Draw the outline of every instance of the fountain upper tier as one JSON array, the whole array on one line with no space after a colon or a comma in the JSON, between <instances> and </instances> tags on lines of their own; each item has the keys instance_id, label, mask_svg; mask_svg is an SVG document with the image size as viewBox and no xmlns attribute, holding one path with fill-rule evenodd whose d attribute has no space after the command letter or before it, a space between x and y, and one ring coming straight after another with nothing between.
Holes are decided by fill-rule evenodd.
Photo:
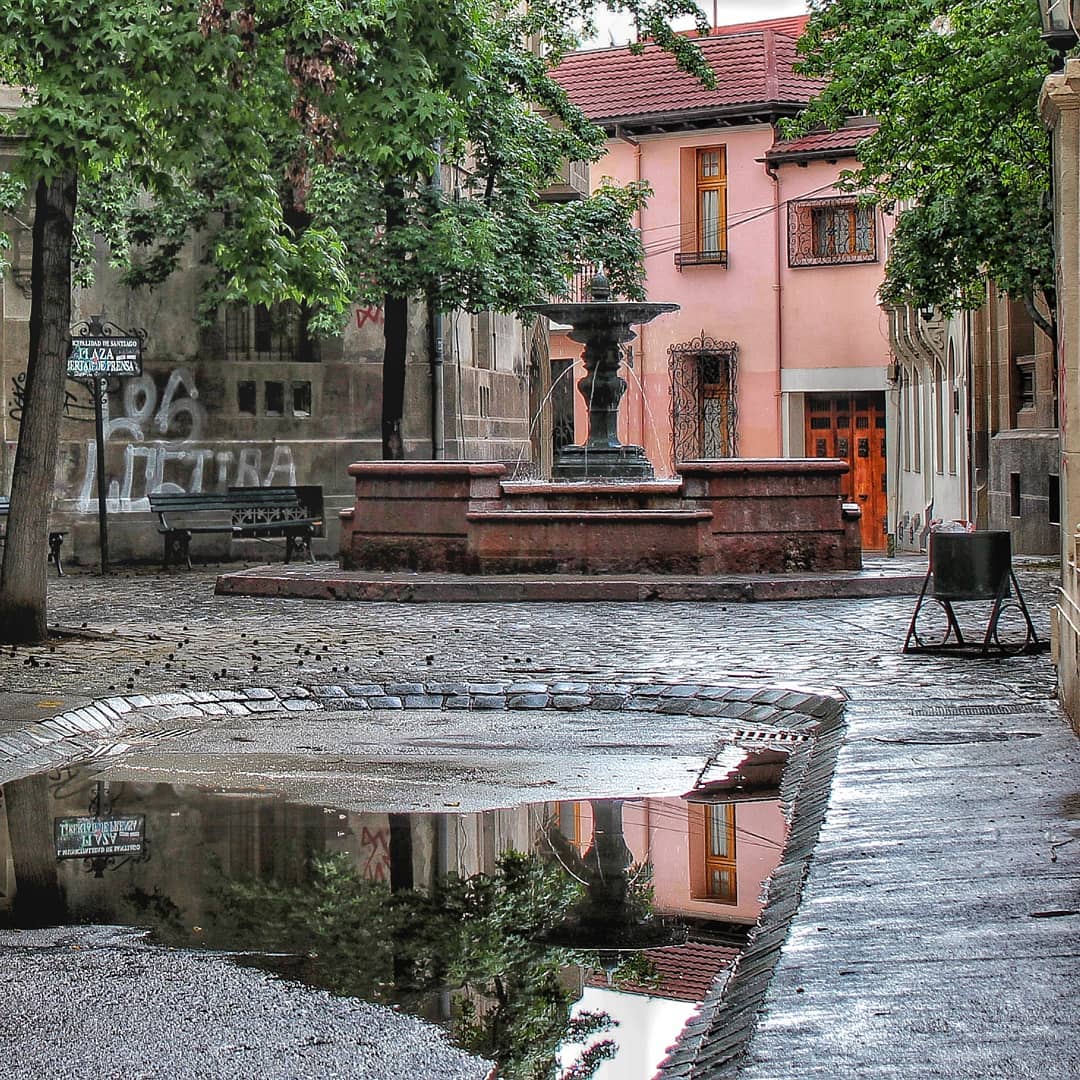
<instances>
[{"instance_id":1,"label":"fountain upper tier","mask_svg":"<svg viewBox=\"0 0 1080 1080\"><path fill-rule=\"evenodd\" d=\"M557 322L571 326L570 339L584 345L585 376L578 384L588 413L588 435L584 444L562 447L551 474L555 480L651 479L655 473L641 446L622 445L617 434L619 406L628 384L617 374L622 358L622 346L636 337L630 326L648 323L659 315L679 310L678 304L612 300L610 287L604 274L597 274L591 283L591 301L533 305L530 309Z\"/></svg>"}]
</instances>

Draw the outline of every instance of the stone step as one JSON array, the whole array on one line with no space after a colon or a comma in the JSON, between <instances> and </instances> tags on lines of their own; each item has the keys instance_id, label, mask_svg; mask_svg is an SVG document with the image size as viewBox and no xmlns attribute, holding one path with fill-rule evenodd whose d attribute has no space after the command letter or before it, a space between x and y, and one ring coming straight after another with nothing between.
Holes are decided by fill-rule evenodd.
<instances>
[{"instance_id":1,"label":"stone step","mask_svg":"<svg viewBox=\"0 0 1080 1080\"><path fill-rule=\"evenodd\" d=\"M700 509L642 509L629 507L617 509L480 509L467 511L466 517L469 522L527 522L540 524L575 521L608 522L623 521L637 523L645 522L690 523L713 519L712 511Z\"/></svg>"}]
</instances>

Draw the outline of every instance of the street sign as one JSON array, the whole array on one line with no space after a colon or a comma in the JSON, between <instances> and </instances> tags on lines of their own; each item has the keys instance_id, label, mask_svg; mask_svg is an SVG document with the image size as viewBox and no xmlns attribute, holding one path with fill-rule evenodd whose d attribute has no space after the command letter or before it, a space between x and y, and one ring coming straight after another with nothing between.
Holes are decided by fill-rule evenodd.
<instances>
[{"instance_id":1,"label":"street sign","mask_svg":"<svg viewBox=\"0 0 1080 1080\"><path fill-rule=\"evenodd\" d=\"M142 855L144 848L144 815L134 815L126 817L108 817L104 818L85 816L54 819L56 859L86 858L100 856Z\"/></svg>"},{"instance_id":2,"label":"street sign","mask_svg":"<svg viewBox=\"0 0 1080 1080\"><path fill-rule=\"evenodd\" d=\"M67 363L67 376L75 378L103 378L111 375L128 376L141 376L142 370L140 341L137 337L103 336L73 336L71 350Z\"/></svg>"}]
</instances>

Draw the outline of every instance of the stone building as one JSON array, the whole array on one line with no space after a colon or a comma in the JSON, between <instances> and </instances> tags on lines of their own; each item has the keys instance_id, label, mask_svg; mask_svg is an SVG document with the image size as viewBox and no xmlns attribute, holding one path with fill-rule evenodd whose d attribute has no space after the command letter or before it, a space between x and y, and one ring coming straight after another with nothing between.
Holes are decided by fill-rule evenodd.
<instances>
[{"instance_id":1,"label":"stone building","mask_svg":"<svg viewBox=\"0 0 1080 1080\"><path fill-rule=\"evenodd\" d=\"M1052 132L1054 172L1053 176L1059 336L1058 370L1059 410L1061 427L1059 504L1061 525L1061 585L1052 625L1053 643L1061 698L1075 725L1080 725L1080 576L1077 529L1080 518L1080 427L1075 416L1080 404L1080 342L1075 331L1080 324L1080 59L1065 60L1064 71L1049 76L1044 85L1041 102L1043 119Z\"/></svg>"},{"instance_id":2,"label":"stone building","mask_svg":"<svg viewBox=\"0 0 1080 1080\"><path fill-rule=\"evenodd\" d=\"M1037 329L1022 302L1005 295L988 282L983 307L944 318L939 310L888 307L890 343L897 363L891 373L891 410L897 418L897 437L890 460L890 523L898 551L926 551L929 532L935 523L962 521L977 528L1010 531L1015 554L1052 554L1058 550L1060 513L1056 385L1048 338Z\"/></svg>"},{"instance_id":3,"label":"stone building","mask_svg":"<svg viewBox=\"0 0 1080 1080\"><path fill-rule=\"evenodd\" d=\"M316 553L337 551L337 510L351 504L348 464L381 456L382 310L357 305L340 338L316 340L306 334L302 313L294 306L228 308L207 328L197 323L198 292L204 277L202 240L197 238L184 250L181 268L160 288L134 292L121 286L101 253L94 287L76 291L72 301L75 328L97 314L119 330L145 333L142 376L112 380L105 409L105 423L110 555L120 560L160 558L161 542L146 501L149 491L210 492L233 486L319 485L326 503L326 536L316 541ZM535 455L530 445L530 419L538 410L546 374L546 331L501 314L452 314L436 322L421 301L410 302L405 418L405 457L516 461L544 455L539 425L534 425ZM97 510L93 398L88 384L69 379L52 519L69 530L64 557L90 563L97 559ZM8 492L20 421L28 346L30 251L29 216L5 223L11 239L10 264L0 281L0 492ZM278 558L257 540L234 544L217 535L192 546L198 557L244 556ZM440 380L434 362L434 327L441 324L444 349ZM18 97L7 90L0 111L17 108ZM441 448L432 404L441 397ZM17 152L11 142L0 146L0 160Z\"/></svg>"}]
</instances>

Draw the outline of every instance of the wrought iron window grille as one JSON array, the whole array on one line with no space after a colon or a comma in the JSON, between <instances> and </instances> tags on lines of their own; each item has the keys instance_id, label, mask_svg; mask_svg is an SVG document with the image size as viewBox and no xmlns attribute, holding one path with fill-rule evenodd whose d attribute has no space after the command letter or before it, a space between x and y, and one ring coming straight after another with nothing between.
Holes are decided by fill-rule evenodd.
<instances>
[{"instance_id":1,"label":"wrought iron window grille","mask_svg":"<svg viewBox=\"0 0 1080 1080\"><path fill-rule=\"evenodd\" d=\"M861 206L857 198L826 197L796 201L788 203L788 233L789 267L800 267L878 262L876 213L873 207Z\"/></svg>"},{"instance_id":2,"label":"wrought iron window grille","mask_svg":"<svg viewBox=\"0 0 1080 1080\"><path fill-rule=\"evenodd\" d=\"M224 326L226 355L230 360L311 363L314 359L313 344L307 333L307 312L293 302L284 302L273 306L233 304L224 307Z\"/></svg>"},{"instance_id":3,"label":"wrought iron window grille","mask_svg":"<svg viewBox=\"0 0 1080 1080\"><path fill-rule=\"evenodd\" d=\"M672 448L675 462L735 457L738 453L737 423L738 415L737 392L738 344L709 337L702 331L700 336L690 341L669 347Z\"/></svg>"}]
</instances>

